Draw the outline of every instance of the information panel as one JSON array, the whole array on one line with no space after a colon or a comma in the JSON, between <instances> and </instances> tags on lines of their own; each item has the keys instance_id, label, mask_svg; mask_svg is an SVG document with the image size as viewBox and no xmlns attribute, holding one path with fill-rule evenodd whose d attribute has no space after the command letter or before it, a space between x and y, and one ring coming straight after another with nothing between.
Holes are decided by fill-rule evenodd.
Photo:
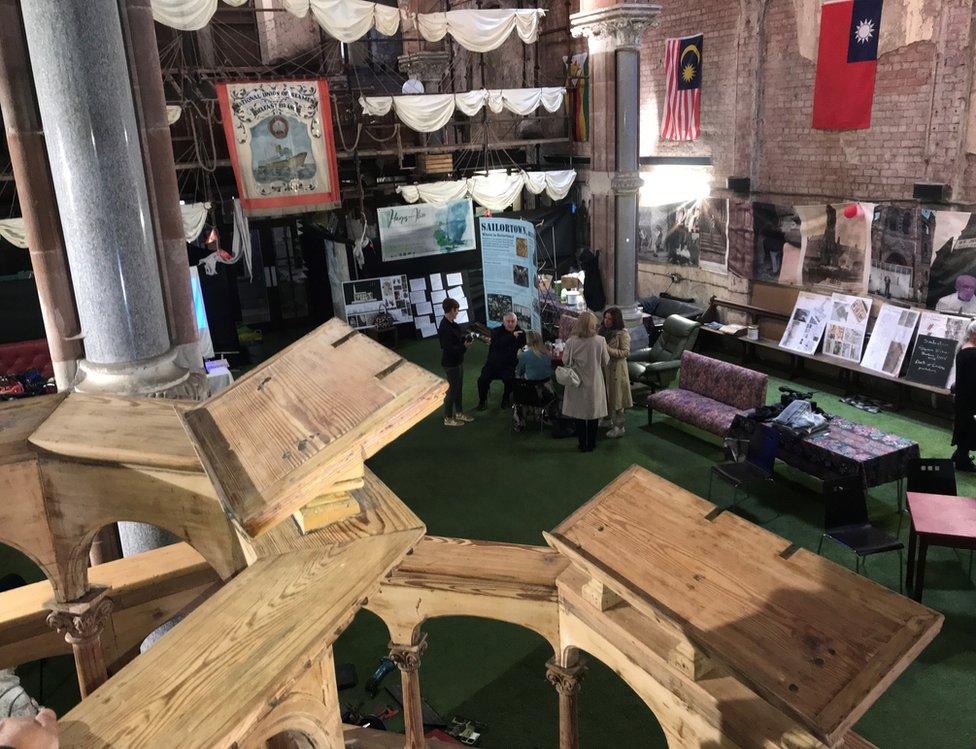
<instances>
[{"instance_id":1,"label":"information panel","mask_svg":"<svg viewBox=\"0 0 976 749\"><path fill-rule=\"evenodd\" d=\"M522 329L541 331L541 323L536 286L535 229L532 223L520 220L487 218L479 218L482 252L483 270L488 326L499 327L506 312L515 312Z\"/></svg>"}]
</instances>

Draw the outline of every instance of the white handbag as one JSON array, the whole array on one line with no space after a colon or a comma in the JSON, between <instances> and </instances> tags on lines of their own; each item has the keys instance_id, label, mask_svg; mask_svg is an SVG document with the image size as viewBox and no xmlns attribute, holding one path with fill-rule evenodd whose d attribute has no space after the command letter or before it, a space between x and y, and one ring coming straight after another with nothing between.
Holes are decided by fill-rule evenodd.
<instances>
[{"instance_id":1,"label":"white handbag","mask_svg":"<svg viewBox=\"0 0 976 749\"><path fill-rule=\"evenodd\" d=\"M563 366L557 366L555 372L555 377L558 383L566 387L581 387L581 378L575 370L569 367Z\"/></svg>"}]
</instances>

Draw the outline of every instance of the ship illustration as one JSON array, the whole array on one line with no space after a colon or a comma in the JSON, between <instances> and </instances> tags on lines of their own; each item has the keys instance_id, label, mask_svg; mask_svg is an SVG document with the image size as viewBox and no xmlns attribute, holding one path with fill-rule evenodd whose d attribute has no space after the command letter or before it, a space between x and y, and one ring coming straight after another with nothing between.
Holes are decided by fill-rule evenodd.
<instances>
[{"instance_id":1,"label":"ship illustration","mask_svg":"<svg viewBox=\"0 0 976 749\"><path fill-rule=\"evenodd\" d=\"M275 156L259 163L258 168L266 170L287 170L291 171L296 170L303 166L308 156L308 152L303 152L293 155L291 153L291 149L277 145Z\"/></svg>"}]
</instances>

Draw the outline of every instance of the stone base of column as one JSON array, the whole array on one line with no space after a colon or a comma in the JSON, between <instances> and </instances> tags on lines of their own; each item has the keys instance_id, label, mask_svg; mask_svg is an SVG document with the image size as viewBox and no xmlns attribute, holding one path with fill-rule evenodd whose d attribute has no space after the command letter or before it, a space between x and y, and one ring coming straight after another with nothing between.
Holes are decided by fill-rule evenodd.
<instances>
[{"instance_id":1,"label":"stone base of column","mask_svg":"<svg viewBox=\"0 0 976 749\"><path fill-rule=\"evenodd\" d=\"M164 397L201 399L206 396L205 375L201 384L199 377L193 378L188 370L178 365L176 361L179 352L174 348L159 356L149 359L121 364L98 364L85 359L78 362L78 373L74 389L79 392L88 393L151 397Z\"/></svg>"}]
</instances>

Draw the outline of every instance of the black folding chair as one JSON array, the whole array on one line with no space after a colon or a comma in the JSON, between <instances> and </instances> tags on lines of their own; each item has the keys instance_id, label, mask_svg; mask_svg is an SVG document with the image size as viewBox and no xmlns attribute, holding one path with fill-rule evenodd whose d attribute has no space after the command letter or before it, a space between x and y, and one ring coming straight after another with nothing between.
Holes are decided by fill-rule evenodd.
<instances>
[{"instance_id":1,"label":"black folding chair","mask_svg":"<svg viewBox=\"0 0 976 749\"><path fill-rule=\"evenodd\" d=\"M828 538L856 553L855 571L861 574L865 558L875 554L897 551L899 556L899 590L903 591L903 543L870 523L866 503L866 490L862 476L857 475L825 481L823 490L825 507L824 528L817 550L821 554L824 539Z\"/></svg>"},{"instance_id":2,"label":"black folding chair","mask_svg":"<svg viewBox=\"0 0 976 749\"><path fill-rule=\"evenodd\" d=\"M511 382L511 394L513 414L513 431L523 431L529 414L534 415L538 420L540 432L545 424L545 415L547 410L557 398L551 388L549 379L539 380L529 380L517 378Z\"/></svg>"},{"instance_id":3,"label":"black folding chair","mask_svg":"<svg viewBox=\"0 0 976 749\"><path fill-rule=\"evenodd\" d=\"M948 496L958 496L955 472L955 465L952 459L944 459L925 458L909 461L907 468L907 491ZM971 579L973 564L974 553L971 549L969 557L969 565L968 574ZM901 516L899 522L899 532L901 525Z\"/></svg>"},{"instance_id":4,"label":"black folding chair","mask_svg":"<svg viewBox=\"0 0 976 749\"><path fill-rule=\"evenodd\" d=\"M750 485L772 481L774 477L774 465L779 443L779 435L774 429L759 424L750 437L746 454L744 460L721 463L711 466L709 478L708 497L711 501L713 480L715 475L733 487L732 507L736 506L739 490Z\"/></svg>"}]
</instances>

